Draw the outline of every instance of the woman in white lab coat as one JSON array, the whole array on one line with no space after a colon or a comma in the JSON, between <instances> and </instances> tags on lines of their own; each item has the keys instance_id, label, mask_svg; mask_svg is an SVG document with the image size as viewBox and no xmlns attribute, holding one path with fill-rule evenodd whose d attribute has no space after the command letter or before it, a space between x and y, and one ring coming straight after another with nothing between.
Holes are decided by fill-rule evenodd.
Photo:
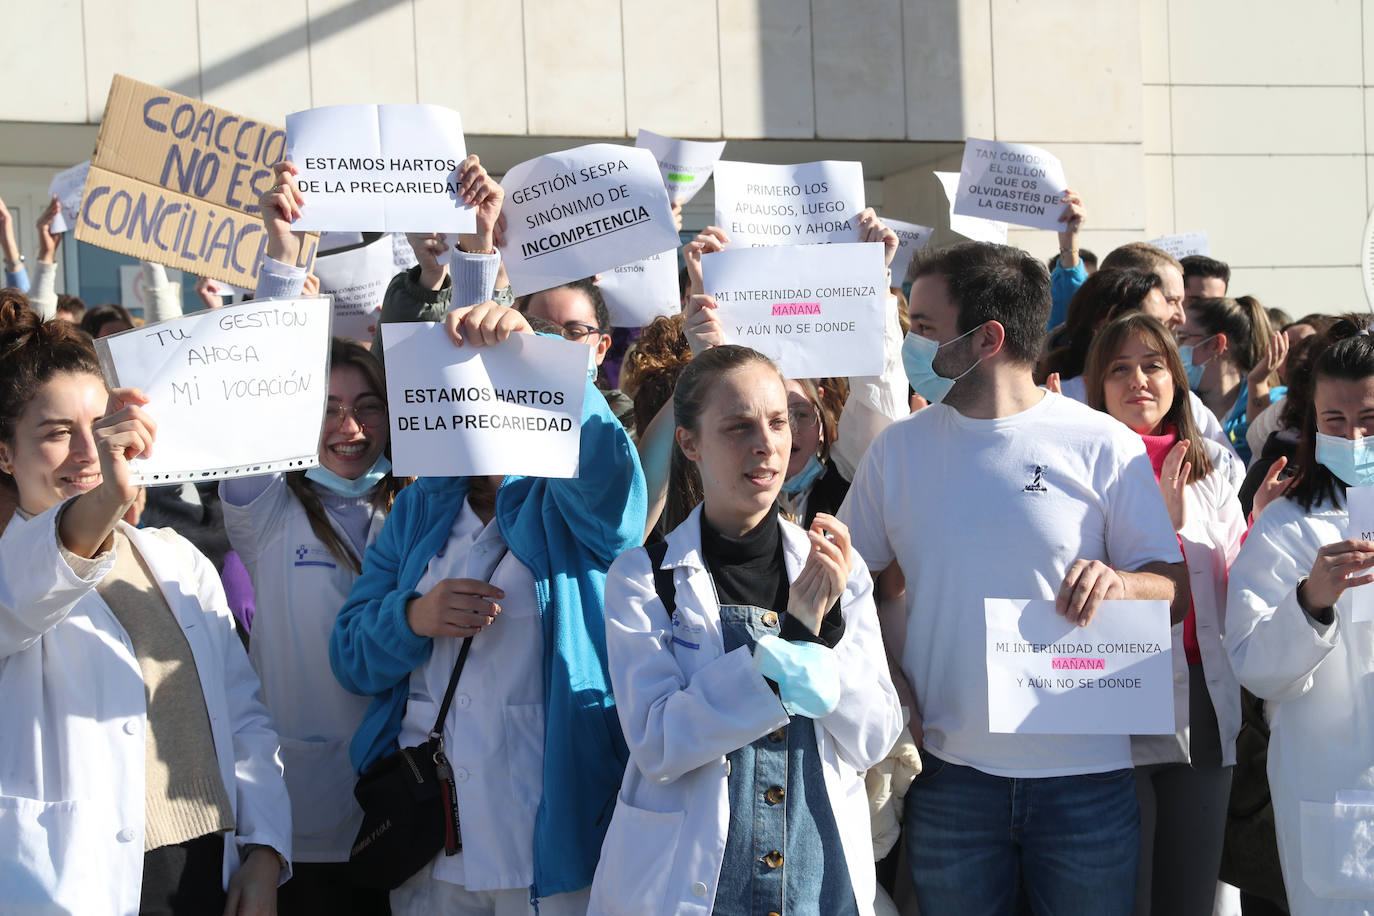
<instances>
[{"instance_id":1,"label":"woman in white lab coat","mask_svg":"<svg viewBox=\"0 0 1374 916\"><path fill-rule=\"evenodd\" d=\"M1293 915L1374 913L1374 665L1374 614L1369 613L1374 547L1365 533L1374 528L1374 519L1350 518L1347 499L1356 489L1374 485L1374 457L1366 446L1374 430L1374 339L1355 322L1343 319L1330 330L1328 348L1314 359L1312 403L1306 407L1297 459L1298 479L1287 497L1270 504L1256 522L1230 573L1226 646L1239 682L1274 708L1267 764L1280 857Z\"/></svg>"},{"instance_id":2,"label":"woman in white lab coat","mask_svg":"<svg viewBox=\"0 0 1374 916\"><path fill-rule=\"evenodd\" d=\"M331 345L328 399L316 468L222 481L220 491L228 536L252 577L256 606L248 654L263 684L263 696L280 736L282 761L292 804L294 879L282 888L279 907L284 916L296 913L371 914L388 912L386 892L354 886L346 863L362 817L352 792L356 779L347 748L369 702L343 689L330 670L328 643L334 622L360 569L364 552L376 539L397 493L407 481L393 477L387 455L389 441L386 391L381 366L362 345L336 337Z\"/></svg>"},{"instance_id":3,"label":"woman in white lab coat","mask_svg":"<svg viewBox=\"0 0 1374 916\"><path fill-rule=\"evenodd\" d=\"M7 303L0 311L0 468L17 490L19 507L0 540L0 843L0 908L7 912L105 914L274 914L276 885L289 875L290 812L277 754L277 740L212 564L171 530L136 530L120 520L137 495L128 461L152 449L156 427L139 392L125 389L107 393L94 354L85 340L61 320L41 323L33 312Z\"/></svg>"},{"instance_id":4,"label":"woman in white lab coat","mask_svg":"<svg viewBox=\"0 0 1374 916\"><path fill-rule=\"evenodd\" d=\"M752 914L756 907L796 914L872 914L875 885L868 811L862 773L883 758L902 730L902 714L885 665L869 573L849 547L847 528L823 513L807 531L780 519L775 501L785 475L791 444L786 393L778 370L757 351L724 345L702 352L682 373L674 396L677 446L699 471L705 502L668 536L659 569L676 608L671 614L664 607L654 563L644 548L622 553L607 575L607 650L619 715L631 756L592 887L591 914Z\"/></svg>"}]
</instances>

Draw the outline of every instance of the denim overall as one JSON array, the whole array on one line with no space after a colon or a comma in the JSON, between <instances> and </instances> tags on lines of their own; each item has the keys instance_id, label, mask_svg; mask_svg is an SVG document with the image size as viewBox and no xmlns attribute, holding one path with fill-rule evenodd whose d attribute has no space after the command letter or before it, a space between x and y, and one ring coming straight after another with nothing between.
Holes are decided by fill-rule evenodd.
<instances>
[{"instance_id":1,"label":"denim overall","mask_svg":"<svg viewBox=\"0 0 1374 916\"><path fill-rule=\"evenodd\" d=\"M826 790L813 719L794 715L787 726L727 754L730 821L713 913L730 916L848 916L858 912L838 829ZM764 634L779 635L779 615L754 606L729 605L719 608L725 652L753 644Z\"/></svg>"}]
</instances>

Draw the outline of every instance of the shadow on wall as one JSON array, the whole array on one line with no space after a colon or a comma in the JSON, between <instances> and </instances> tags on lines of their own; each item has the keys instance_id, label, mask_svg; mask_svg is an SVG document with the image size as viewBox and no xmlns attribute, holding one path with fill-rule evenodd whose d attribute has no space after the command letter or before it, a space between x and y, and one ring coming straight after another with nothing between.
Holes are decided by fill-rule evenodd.
<instances>
[{"instance_id":1,"label":"shadow on wall","mask_svg":"<svg viewBox=\"0 0 1374 916\"><path fill-rule=\"evenodd\" d=\"M358 26L396 6L410 5L413 0L353 0L336 9L318 16L311 15L307 21L266 37L257 44L233 56L171 83L166 88L196 98L203 98L234 81L261 64L274 61L302 48Z\"/></svg>"}]
</instances>

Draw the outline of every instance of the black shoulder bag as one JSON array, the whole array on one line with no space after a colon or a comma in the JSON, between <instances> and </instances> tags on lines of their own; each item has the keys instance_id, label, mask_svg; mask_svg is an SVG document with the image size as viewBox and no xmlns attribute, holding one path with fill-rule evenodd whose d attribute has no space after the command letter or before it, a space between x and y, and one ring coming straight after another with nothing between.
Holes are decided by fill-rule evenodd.
<instances>
[{"instance_id":1,"label":"black shoulder bag","mask_svg":"<svg viewBox=\"0 0 1374 916\"><path fill-rule=\"evenodd\" d=\"M434 724L425 743L390 753L359 778L353 793L363 811L363 820L349 856L351 878L361 886L386 890L395 889L426 865L441 848L450 856L462 850L462 843L453 772L444 753L442 735L444 723L472 642L472 636L464 639Z\"/></svg>"}]
</instances>

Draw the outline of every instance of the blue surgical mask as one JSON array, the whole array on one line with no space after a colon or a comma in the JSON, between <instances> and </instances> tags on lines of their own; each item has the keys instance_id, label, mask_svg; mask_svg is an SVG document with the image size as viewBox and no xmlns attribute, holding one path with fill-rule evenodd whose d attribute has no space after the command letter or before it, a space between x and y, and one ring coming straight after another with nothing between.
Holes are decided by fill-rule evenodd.
<instances>
[{"instance_id":1,"label":"blue surgical mask","mask_svg":"<svg viewBox=\"0 0 1374 916\"><path fill-rule=\"evenodd\" d=\"M366 494L376 486L391 469L391 463L386 456L382 454L367 472L355 479L346 479L320 464L304 472L307 479L320 485L339 496L346 498L357 498Z\"/></svg>"},{"instance_id":2,"label":"blue surgical mask","mask_svg":"<svg viewBox=\"0 0 1374 916\"><path fill-rule=\"evenodd\" d=\"M1357 487L1374 486L1374 447L1369 444L1371 440L1362 438L1352 440L1317 432L1315 457L1318 463L1324 466L1347 485Z\"/></svg>"},{"instance_id":3,"label":"blue surgical mask","mask_svg":"<svg viewBox=\"0 0 1374 916\"><path fill-rule=\"evenodd\" d=\"M1201 384L1203 374L1206 368L1206 363L1194 366L1193 357L1195 347L1204 344L1213 339L1216 335L1205 339L1196 345L1181 345L1178 349L1186 372L1189 388L1196 392Z\"/></svg>"},{"instance_id":4,"label":"blue surgical mask","mask_svg":"<svg viewBox=\"0 0 1374 916\"><path fill-rule=\"evenodd\" d=\"M901 351L904 370L912 389L932 404L940 403L956 383L981 363L981 358L958 376L952 379L941 376L933 369L933 360L939 348L954 343L979 329L976 327L944 344L939 343L910 331L906 336Z\"/></svg>"},{"instance_id":5,"label":"blue surgical mask","mask_svg":"<svg viewBox=\"0 0 1374 916\"><path fill-rule=\"evenodd\" d=\"M825 465L813 454L799 472L786 480L782 486L782 492L792 495L796 495L807 488L825 472Z\"/></svg>"}]
</instances>

